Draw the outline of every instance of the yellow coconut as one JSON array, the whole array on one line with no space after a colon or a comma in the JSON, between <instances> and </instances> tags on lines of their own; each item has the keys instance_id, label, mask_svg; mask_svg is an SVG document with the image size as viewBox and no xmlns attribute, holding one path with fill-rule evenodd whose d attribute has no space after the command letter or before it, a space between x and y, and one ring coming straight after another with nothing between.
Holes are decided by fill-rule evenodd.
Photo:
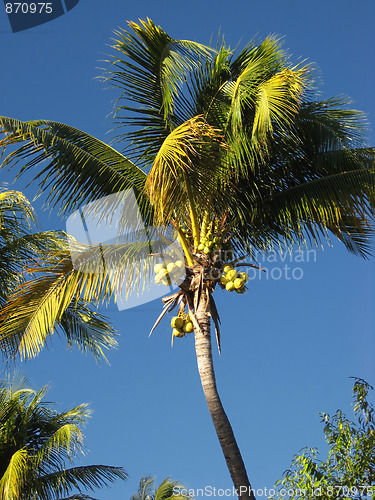
<instances>
[{"instance_id":1,"label":"yellow coconut","mask_svg":"<svg viewBox=\"0 0 375 500\"><path fill-rule=\"evenodd\" d=\"M173 336L181 338L185 336L185 332L182 331L178 329L174 328L172 334L173 332Z\"/></svg>"},{"instance_id":2,"label":"yellow coconut","mask_svg":"<svg viewBox=\"0 0 375 500\"><path fill-rule=\"evenodd\" d=\"M226 290L231 291L233 291L235 289L234 282L232 281L228 281L226 285Z\"/></svg>"},{"instance_id":3,"label":"yellow coconut","mask_svg":"<svg viewBox=\"0 0 375 500\"><path fill-rule=\"evenodd\" d=\"M183 331L187 333L191 333L193 330L194 329L193 324L192 322L185 322L183 327Z\"/></svg>"},{"instance_id":4,"label":"yellow coconut","mask_svg":"<svg viewBox=\"0 0 375 500\"><path fill-rule=\"evenodd\" d=\"M167 268L167 269L169 273L173 272L173 271L175 268L175 263L172 262L168 263Z\"/></svg>"},{"instance_id":5,"label":"yellow coconut","mask_svg":"<svg viewBox=\"0 0 375 500\"><path fill-rule=\"evenodd\" d=\"M163 267L163 264L159 263L157 264L155 264L154 269L154 271L156 274L159 273L160 270L163 269L164 265Z\"/></svg>"},{"instance_id":6,"label":"yellow coconut","mask_svg":"<svg viewBox=\"0 0 375 500\"><path fill-rule=\"evenodd\" d=\"M225 264L223 268L223 272L226 273L227 273L232 270L233 270L233 266L230 264Z\"/></svg>"},{"instance_id":7,"label":"yellow coconut","mask_svg":"<svg viewBox=\"0 0 375 500\"><path fill-rule=\"evenodd\" d=\"M227 280L228 279L230 281L234 281L234 279L236 279L238 274L236 270L232 269L230 270L226 273Z\"/></svg>"},{"instance_id":8,"label":"yellow coconut","mask_svg":"<svg viewBox=\"0 0 375 500\"><path fill-rule=\"evenodd\" d=\"M182 329L181 328L183 327L184 323L184 322L183 318L177 316L172 318L171 323L172 328Z\"/></svg>"},{"instance_id":9,"label":"yellow coconut","mask_svg":"<svg viewBox=\"0 0 375 500\"><path fill-rule=\"evenodd\" d=\"M226 275L223 274L220 278L220 282L222 285L226 285L227 284L229 280L228 279L226 276Z\"/></svg>"},{"instance_id":10,"label":"yellow coconut","mask_svg":"<svg viewBox=\"0 0 375 500\"><path fill-rule=\"evenodd\" d=\"M168 275L168 272L166 268L162 267L158 273L159 278L161 279Z\"/></svg>"},{"instance_id":11,"label":"yellow coconut","mask_svg":"<svg viewBox=\"0 0 375 500\"><path fill-rule=\"evenodd\" d=\"M248 273L244 272L240 272L242 273L239 273L239 276L243 279L245 283L247 283L249 279L249 277Z\"/></svg>"},{"instance_id":12,"label":"yellow coconut","mask_svg":"<svg viewBox=\"0 0 375 500\"><path fill-rule=\"evenodd\" d=\"M241 277L240 279L239 277L234 280L234 285L236 289L239 289L243 287L245 283L245 282Z\"/></svg>"}]
</instances>

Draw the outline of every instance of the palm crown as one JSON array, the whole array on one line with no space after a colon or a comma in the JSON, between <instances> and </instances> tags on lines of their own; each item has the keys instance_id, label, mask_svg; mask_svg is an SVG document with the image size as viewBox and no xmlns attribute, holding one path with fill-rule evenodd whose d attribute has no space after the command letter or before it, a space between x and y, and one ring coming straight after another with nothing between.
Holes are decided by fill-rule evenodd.
<instances>
[{"instance_id":1,"label":"palm crown","mask_svg":"<svg viewBox=\"0 0 375 500\"><path fill-rule=\"evenodd\" d=\"M81 131L63 124L44 120L25 122L1 117L4 138L0 145L23 144L4 159L5 164L23 161L21 172L47 160L37 175L41 191L48 191L48 203L59 205L63 213L120 191L134 191L145 226L172 226L177 233L185 255L186 278L176 293L165 299L164 315L180 302L180 316L187 304L194 329L199 371L209 407L235 486L249 485L237 445L218 396L213 372L210 339L210 315L218 331L219 318L212 295L217 285L230 289L220 277L226 261L232 266L255 250L265 252L274 246L283 247L295 244L316 244L334 234L351 251L365 257L369 252L369 236L373 219L374 193L373 149L364 144L365 121L363 113L345 108L348 103L344 98L317 100L310 66L301 64L292 66L276 39L269 37L259 44L253 41L237 53L220 41L215 49L190 41L174 39L149 20L129 24L131 29L118 31L114 47L119 55L112 60L105 79L122 91L116 107L118 137L125 145L122 153ZM67 252L51 258L48 278L31 283L28 290L20 292L5 310L8 331L29 332L30 352L35 354L42 345L36 329L30 327L30 316L38 301L26 308L26 299L39 291L42 298L52 287L59 290L64 306L45 307L40 314L44 331L51 333L64 308L72 301L107 298L112 292L107 275L74 269ZM168 269L158 279L169 284ZM14 312L21 303L24 307L22 318ZM125 274L118 271L117 277L121 285Z\"/></svg>"}]
</instances>

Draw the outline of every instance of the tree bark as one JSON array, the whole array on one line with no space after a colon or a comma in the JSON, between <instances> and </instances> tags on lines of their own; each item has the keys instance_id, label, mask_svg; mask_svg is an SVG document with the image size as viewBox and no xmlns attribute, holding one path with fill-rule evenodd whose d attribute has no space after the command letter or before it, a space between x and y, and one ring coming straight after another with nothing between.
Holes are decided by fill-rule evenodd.
<instances>
[{"instance_id":1,"label":"tree bark","mask_svg":"<svg viewBox=\"0 0 375 500\"><path fill-rule=\"evenodd\" d=\"M203 335L195 332L195 344L198 368L202 386L208 407L226 462L230 474L240 500L256 500L250 484L242 457L239 449L230 423L223 407L218 393L213 365L210 323L210 317L206 308L206 296L203 292L196 312L196 316L201 327Z\"/></svg>"}]
</instances>

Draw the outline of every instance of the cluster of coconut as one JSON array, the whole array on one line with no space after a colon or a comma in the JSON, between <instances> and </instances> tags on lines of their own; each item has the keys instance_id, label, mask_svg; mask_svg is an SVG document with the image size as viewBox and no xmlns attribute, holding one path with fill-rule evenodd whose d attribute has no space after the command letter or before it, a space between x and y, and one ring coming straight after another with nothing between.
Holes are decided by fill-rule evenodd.
<instances>
[{"instance_id":1,"label":"cluster of coconut","mask_svg":"<svg viewBox=\"0 0 375 500\"><path fill-rule=\"evenodd\" d=\"M155 284L161 284L166 286L170 286L172 282L178 280L182 276L185 265L182 260L175 261L177 262L161 263L155 264L154 268L155 276Z\"/></svg>"},{"instance_id":2,"label":"cluster of coconut","mask_svg":"<svg viewBox=\"0 0 375 500\"><path fill-rule=\"evenodd\" d=\"M210 232L208 232L205 237L201 238L197 249L199 253L203 253L206 255L212 255L221 249L222 243L222 238L220 237L215 236Z\"/></svg>"},{"instance_id":3,"label":"cluster of coconut","mask_svg":"<svg viewBox=\"0 0 375 500\"><path fill-rule=\"evenodd\" d=\"M175 337L181 338L184 337L186 333L191 333L194 329L193 324L189 315L189 314L182 313L177 316L173 317L171 321L171 325L173 329L172 335Z\"/></svg>"},{"instance_id":4,"label":"cluster of coconut","mask_svg":"<svg viewBox=\"0 0 375 500\"><path fill-rule=\"evenodd\" d=\"M234 291L240 294L245 293L246 289L245 285L249 278L248 274L246 272L242 272L238 273L231 264L225 264L223 268L223 273L220 279L220 283L230 292Z\"/></svg>"}]
</instances>

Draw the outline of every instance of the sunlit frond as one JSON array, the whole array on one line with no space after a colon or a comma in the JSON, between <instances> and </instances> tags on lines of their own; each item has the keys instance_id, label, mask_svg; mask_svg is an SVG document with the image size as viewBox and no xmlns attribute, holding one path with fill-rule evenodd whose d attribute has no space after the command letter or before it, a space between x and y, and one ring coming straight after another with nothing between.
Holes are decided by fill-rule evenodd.
<instances>
[{"instance_id":1,"label":"sunlit frond","mask_svg":"<svg viewBox=\"0 0 375 500\"><path fill-rule=\"evenodd\" d=\"M183 124L170 133L160 148L148 177L146 186L155 212L155 223L164 224L175 218L183 218L189 204L193 203L202 210L209 207L212 209L216 204L225 203L220 194L220 187L224 185L229 176L228 170L224 169L221 164L220 157L227 148L220 132L208 125L202 117L198 116Z\"/></svg>"},{"instance_id":2,"label":"sunlit frond","mask_svg":"<svg viewBox=\"0 0 375 500\"><path fill-rule=\"evenodd\" d=\"M0 480L0 498L4 500L14 500L14 498L19 498L26 478L27 462L29 455L26 447L23 447L12 454L7 467Z\"/></svg>"}]
</instances>

